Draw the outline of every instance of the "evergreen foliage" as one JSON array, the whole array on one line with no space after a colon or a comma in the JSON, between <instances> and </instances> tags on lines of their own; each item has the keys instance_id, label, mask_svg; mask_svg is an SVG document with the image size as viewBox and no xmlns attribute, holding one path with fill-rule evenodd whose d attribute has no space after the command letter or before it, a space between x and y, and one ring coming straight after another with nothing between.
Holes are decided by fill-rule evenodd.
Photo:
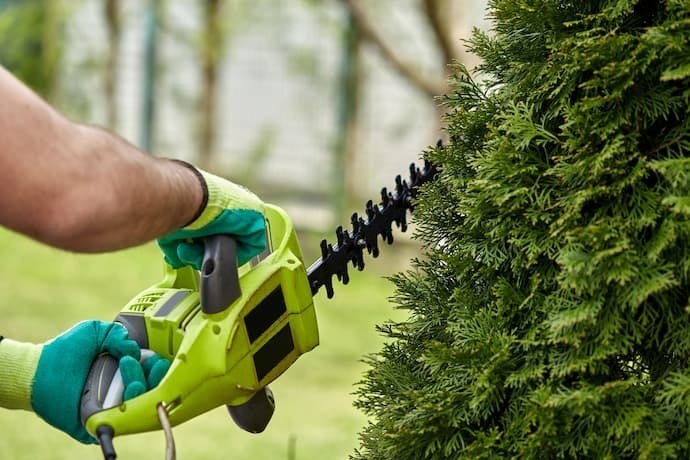
<instances>
[{"instance_id":1,"label":"evergreen foliage","mask_svg":"<svg viewBox=\"0 0 690 460\"><path fill-rule=\"evenodd\" d=\"M410 312L408 320L380 327L391 339L381 352L368 358L370 367L358 391L357 405L371 417L355 459L558 458L690 458L690 1L619 0L581 1L541 0L494 0L490 2L493 33L476 32L469 45L485 62L478 70L482 82L474 81L466 69L457 66L448 97L450 145L427 152L427 156L442 167L440 178L427 186L415 214L428 257L415 261L413 270L395 276L397 304Z\"/></svg>"}]
</instances>

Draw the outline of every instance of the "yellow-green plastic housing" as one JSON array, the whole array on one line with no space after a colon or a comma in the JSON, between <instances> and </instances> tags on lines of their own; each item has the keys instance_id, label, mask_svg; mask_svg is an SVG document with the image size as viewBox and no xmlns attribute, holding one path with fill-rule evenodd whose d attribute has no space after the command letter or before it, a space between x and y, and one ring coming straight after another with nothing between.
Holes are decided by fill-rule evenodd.
<instances>
[{"instance_id":1,"label":"yellow-green plastic housing","mask_svg":"<svg viewBox=\"0 0 690 460\"><path fill-rule=\"evenodd\" d=\"M291 222L286 213L278 207L267 205L266 214L269 238L269 252L261 261L245 264L239 271L242 294L228 309L216 314L202 313L199 300L198 275L192 268L173 269L168 266L164 280L139 294L122 309L121 314L144 316L150 349L172 360L171 368L158 386L144 394L112 408L97 412L87 419L86 428L92 435L100 425L110 425L116 436L161 429L156 408L160 402L166 408L171 424L176 425L221 405L239 405L250 399L254 394L279 376L302 354L316 347L319 341L317 322L310 288L300 247Z\"/></svg>"}]
</instances>

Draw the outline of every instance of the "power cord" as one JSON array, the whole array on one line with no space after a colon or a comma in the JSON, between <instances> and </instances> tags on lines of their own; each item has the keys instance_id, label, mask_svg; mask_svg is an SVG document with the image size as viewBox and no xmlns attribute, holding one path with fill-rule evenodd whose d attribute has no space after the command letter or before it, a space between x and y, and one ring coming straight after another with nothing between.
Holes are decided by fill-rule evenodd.
<instances>
[{"instance_id":1,"label":"power cord","mask_svg":"<svg viewBox=\"0 0 690 460\"><path fill-rule=\"evenodd\" d=\"M166 460L176 460L176 452L174 439L172 431L172 427L169 420L168 415L163 403L162 402L158 404L157 409L158 417L162 428L165 434L166 442Z\"/></svg>"}]
</instances>

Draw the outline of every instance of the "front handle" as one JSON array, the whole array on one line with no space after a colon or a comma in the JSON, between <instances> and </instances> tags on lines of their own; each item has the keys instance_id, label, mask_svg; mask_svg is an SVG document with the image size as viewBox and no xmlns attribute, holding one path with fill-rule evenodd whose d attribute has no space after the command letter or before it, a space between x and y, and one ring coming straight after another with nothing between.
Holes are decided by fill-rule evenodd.
<instances>
[{"instance_id":1,"label":"front handle","mask_svg":"<svg viewBox=\"0 0 690 460\"><path fill-rule=\"evenodd\" d=\"M210 314L222 312L241 296L241 292L237 263L237 244L235 239L228 235L214 235L204 239L205 251L201 268L200 299L203 312Z\"/></svg>"}]
</instances>

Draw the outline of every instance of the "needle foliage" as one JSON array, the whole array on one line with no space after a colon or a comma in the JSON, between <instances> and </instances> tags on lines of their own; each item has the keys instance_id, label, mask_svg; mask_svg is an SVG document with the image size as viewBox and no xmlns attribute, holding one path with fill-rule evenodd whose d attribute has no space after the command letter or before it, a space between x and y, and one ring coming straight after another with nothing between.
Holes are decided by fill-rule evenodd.
<instances>
[{"instance_id":1,"label":"needle foliage","mask_svg":"<svg viewBox=\"0 0 690 460\"><path fill-rule=\"evenodd\" d=\"M412 270L395 276L397 305L409 311L409 319L380 327L391 339L380 352L368 358L369 369L359 387L357 404L370 418L355 459L606 458L690 458L690 4L687 0L641 1L494 0L490 2L491 33L475 32L470 47L484 62L474 75L458 65L447 97L450 144L426 154L443 169L439 178L427 186L415 212L419 236L426 246L427 257L416 261Z\"/></svg>"}]
</instances>

